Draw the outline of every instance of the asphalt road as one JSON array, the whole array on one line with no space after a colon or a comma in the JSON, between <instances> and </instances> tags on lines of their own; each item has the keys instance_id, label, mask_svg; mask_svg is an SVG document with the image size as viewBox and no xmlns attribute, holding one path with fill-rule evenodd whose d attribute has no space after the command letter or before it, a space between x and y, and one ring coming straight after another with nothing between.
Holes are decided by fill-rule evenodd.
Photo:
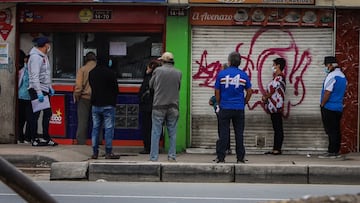
<instances>
[{"instance_id":1,"label":"asphalt road","mask_svg":"<svg viewBox=\"0 0 360 203\"><path fill-rule=\"evenodd\" d=\"M60 203L97 203L101 202L106 203L185 203L228 203L232 202L243 203L265 202L269 200L276 200L297 199L306 196L317 196L347 194L356 194L360 192L360 185L319 185L281 184L250 184L228 183L176 183L154 182L104 182L100 181L96 182L55 181L38 181L36 183L49 193ZM0 183L0 202L20 203L25 201L5 185Z\"/></svg>"}]
</instances>

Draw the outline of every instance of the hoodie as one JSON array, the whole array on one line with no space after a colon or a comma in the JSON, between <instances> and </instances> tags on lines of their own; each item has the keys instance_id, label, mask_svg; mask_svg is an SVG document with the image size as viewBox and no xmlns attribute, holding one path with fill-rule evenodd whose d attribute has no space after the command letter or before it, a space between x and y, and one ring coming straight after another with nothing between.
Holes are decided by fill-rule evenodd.
<instances>
[{"instance_id":1,"label":"hoodie","mask_svg":"<svg viewBox=\"0 0 360 203\"><path fill-rule=\"evenodd\" d=\"M29 81L29 88L33 88L36 92L37 94L41 94L43 92L49 92L49 88L51 88L51 74L50 76L51 71L50 67L49 60L46 54L43 53L35 47L33 47L30 52L30 56L28 61Z\"/></svg>"}]
</instances>

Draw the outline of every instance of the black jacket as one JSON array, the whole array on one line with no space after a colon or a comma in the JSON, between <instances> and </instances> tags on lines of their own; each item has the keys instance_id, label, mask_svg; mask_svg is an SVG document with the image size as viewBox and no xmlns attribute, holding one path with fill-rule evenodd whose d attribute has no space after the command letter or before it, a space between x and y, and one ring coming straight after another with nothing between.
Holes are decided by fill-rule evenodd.
<instances>
[{"instance_id":1,"label":"black jacket","mask_svg":"<svg viewBox=\"0 0 360 203\"><path fill-rule=\"evenodd\" d=\"M153 95L153 90L151 90L149 86L149 82L152 76L152 72L148 74L146 73L145 73L143 81L141 85L140 90L138 94L139 100L139 105L140 111L152 111Z\"/></svg>"},{"instance_id":2,"label":"black jacket","mask_svg":"<svg viewBox=\"0 0 360 203\"><path fill-rule=\"evenodd\" d=\"M110 105L115 107L117 102L118 89L118 85L116 76L115 72L105 66L97 65L94 69L89 72L89 82L91 89L91 104L95 106L108 106Z\"/></svg>"}]
</instances>

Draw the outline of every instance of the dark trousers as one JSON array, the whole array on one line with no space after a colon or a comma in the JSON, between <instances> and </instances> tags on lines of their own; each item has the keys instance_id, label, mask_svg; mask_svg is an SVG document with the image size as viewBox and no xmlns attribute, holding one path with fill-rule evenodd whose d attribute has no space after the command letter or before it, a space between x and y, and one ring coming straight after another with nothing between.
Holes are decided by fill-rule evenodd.
<instances>
[{"instance_id":1,"label":"dark trousers","mask_svg":"<svg viewBox=\"0 0 360 203\"><path fill-rule=\"evenodd\" d=\"M52 115L52 111L51 108L47 108L47 109L42 110L43 114L42 121L42 128L43 132L42 132L44 140L50 140L51 138L49 134L49 125L50 119ZM38 121L41 111L39 111L33 113L33 118L31 124L34 128L35 129L31 136L33 139L34 140L37 136L38 125ZM35 90L33 89L29 89L31 100L33 100L37 99L37 94ZM46 96L46 95L49 96L49 100L50 100L50 96L47 92L43 92L43 95Z\"/></svg>"},{"instance_id":2,"label":"dark trousers","mask_svg":"<svg viewBox=\"0 0 360 203\"><path fill-rule=\"evenodd\" d=\"M85 145L89 134L89 128L91 109L91 101L88 99L82 99L82 98L78 101L77 106L77 113L78 123L76 136L77 138L77 144L81 145Z\"/></svg>"},{"instance_id":3,"label":"dark trousers","mask_svg":"<svg viewBox=\"0 0 360 203\"><path fill-rule=\"evenodd\" d=\"M152 112L150 111L144 111L140 112L142 113L142 134L143 138L144 148L146 151L150 151L151 143L151 138L152 120Z\"/></svg>"},{"instance_id":4,"label":"dark trousers","mask_svg":"<svg viewBox=\"0 0 360 203\"><path fill-rule=\"evenodd\" d=\"M218 130L218 137L220 137L220 133L219 120L219 116L217 112L216 114L217 118ZM230 137L230 127L229 129L229 142L228 142L226 150L230 150L231 148L230 142L231 144Z\"/></svg>"},{"instance_id":5,"label":"dark trousers","mask_svg":"<svg viewBox=\"0 0 360 203\"><path fill-rule=\"evenodd\" d=\"M19 131L19 135L18 140L21 141L25 141L23 140L29 141L33 138L31 136L34 131L33 126L31 125L33 114L32 110L31 101L29 100L18 99L18 107ZM25 132L24 134L24 127L26 123L26 127Z\"/></svg>"},{"instance_id":6,"label":"dark trousers","mask_svg":"<svg viewBox=\"0 0 360 203\"><path fill-rule=\"evenodd\" d=\"M245 155L245 149L243 139L244 125L245 123L244 118L245 120L244 110L235 110L221 109L219 113L219 122L220 136L216 144L216 148L217 158L220 160L224 160L226 155L226 151L230 136L229 137L230 131L230 121L232 121L235 134L236 148L237 159L239 160L243 160Z\"/></svg>"},{"instance_id":7,"label":"dark trousers","mask_svg":"<svg viewBox=\"0 0 360 203\"><path fill-rule=\"evenodd\" d=\"M329 140L328 151L330 153L339 153L340 150L341 140L340 121L342 116L342 112L328 110L323 107L322 106L321 111L322 120L325 131L328 136Z\"/></svg>"},{"instance_id":8,"label":"dark trousers","mask_svg":"<svg viewBox=\"0 0 360 203\"><path fill-rule=\"evenodd\" d=\"M280 113L271 113L271 117L272 125L274 132L274 141L273 150L281 151L282 147L283 140L284 138L283 127L282 114Z\"/></svg>"}]
</instances>

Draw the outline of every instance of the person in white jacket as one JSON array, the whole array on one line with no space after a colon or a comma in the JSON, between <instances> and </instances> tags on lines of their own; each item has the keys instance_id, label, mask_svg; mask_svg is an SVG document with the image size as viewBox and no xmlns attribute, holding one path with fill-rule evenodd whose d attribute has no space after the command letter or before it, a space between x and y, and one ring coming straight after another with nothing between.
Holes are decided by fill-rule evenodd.
<instances>
[{"instance_id":1,"label":"person in white jacket","mask_svg":"<svg viewBox=\"0 0 360 203\"><path fill-rule=\"evenodd\" d=\"M53 96L55 92L51 84L51 72L49 60L47 55L50 51L51 48L49 39L46 37L38 37L33 40L34 46L30 52L30 56L28 61L29 79L29 91L31 100L36 100L37 98L39 102L46 102L44 97L49 96L47 97ZM49 134L49 125L50 119L52 115L51 105L47 108L40 111L34 112L33 126L37 129L37 124L39 116L41 111L43 111L42 127L43 131L43 140L37 138L32 141L32 146L42 146L47 145L54 146L59 145L52 140ZM36 134L31 136L36 137ZM38 131L36 129L35 133Z\"/></svg>"}]
</instances>

